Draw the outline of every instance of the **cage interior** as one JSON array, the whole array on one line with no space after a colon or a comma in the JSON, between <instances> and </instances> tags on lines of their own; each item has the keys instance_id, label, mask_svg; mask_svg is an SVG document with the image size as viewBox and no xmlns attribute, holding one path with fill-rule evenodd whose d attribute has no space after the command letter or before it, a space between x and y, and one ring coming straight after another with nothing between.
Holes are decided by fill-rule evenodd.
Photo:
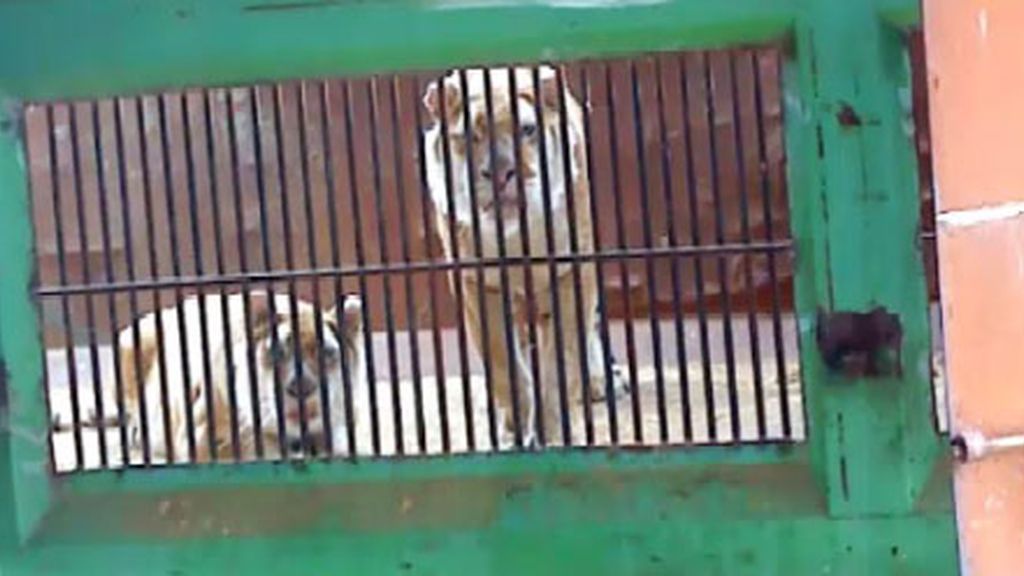
<instances>
[{"instance_id":1,"label":"cage interior","mask_svg":"<svg viewBox=\"0 0 1024 576\"><path fill-rule=\"evenodd\" d=\"M765 48L521 66L175 92L103 101L36 104L27 109L26 120L39 274L37 293L46 347L46 386L56 471L193 462L426 455L567 447L596 448L803 440L805 436L793 302L778 50Z\"/></svg>"}]
</instances>

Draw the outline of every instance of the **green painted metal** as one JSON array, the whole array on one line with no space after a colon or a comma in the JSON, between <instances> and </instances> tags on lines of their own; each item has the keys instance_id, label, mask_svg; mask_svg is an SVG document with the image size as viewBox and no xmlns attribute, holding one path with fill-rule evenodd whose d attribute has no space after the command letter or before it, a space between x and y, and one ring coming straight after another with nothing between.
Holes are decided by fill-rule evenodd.
<instances>
[{"instance_id":1,"label":"green painted metal","mask_svg":"<svg viewBox=\"0 0 1024 576\"><path fill-rule=\"evenodd\" d=\"M308 534L330 531L353 533L424 529L471 530L518 522L520 516L537 516L528 522L545 522L543 516L557 509L547 522L596 522L633 523L662 515L695 521L727 518L762 521L785 516L812 517L823 514L824 503L814 486L804 450L791 447L752 446L735 449L722 448L675 450L660 454L553 453L536 455L507 455L425 460L414 466L399 462L368 462L355 466L320 464L299 470L272 463L229 469L225 467L128 474L104 473L69 480L59 492L65 505L41 524L37 534L51 543L102 543L169 538L217 538L224 533L249 536ZM97 514L119 519L117 523L95 526Z\"/></svg>"},{"instance_id":2,"label":"green painted metal","mask_svg":"<svg viewBox=\"0 0 1024 576\"><path fill-rule=\"evenodd\" d=\"M14 56L0 59L0 87L10 96L28 100L119 95L173 86L248 83L252 81L439 68L455 62L464 65L499 62L588 57L643 51L715 46L741 42L762 42L778 38L790 27L796 12L795 0L624 0L519 1L405 0L357 1L232 0L141 2L134 0L38 0L0 3L0 54Z\"/></svg>"},{"instance_id":3,"label":"green painted metal","mask_svg":"<svg viewBox=\"0 0 1024 576\"><path fill-rule=\"evenodd\" d=\"M909 63L901 32L883 23L868 2L819 1L807 3L807 12L795 31L795 50L786 67L786 130L793 233L797 249L796 297L802 347L802 373L808 383L806 394L813 459L834 516L910 511L944 445L933 431L929 326L923 260L916 238L919 228L919 201L913 144ZM866 310L881 304L899 315L903 330L903 376L854 381L825 371L815 344L815 317L818 310Z\"/></svg>"},{"instance_id":4,"label":"green painted metal","mask_svg":"<svg viewBox=\"0 0 1024 576\"><path fill-rule=\"evenodd\" d=\"M523 512L502 523L471 530L419 529L405 532L328 535L323 534L243 539L164 540L124 545L51 545L27 551L10 575L71 574L422 574L587 574L615 576L626 574L687 574L741 576L837 574L843 576L898 574L929 576L955 573L956 558L947 535L948 515L827 521L820 518L751 520L701 520L698 524L676 516L612 518L613 522L562 520L568 506L557 492L553 497L522 504ZM601 505L591 502L590 509Z\"/></svg>"},{"instance_id":5,"label":"green painted metal","mask_svg":"<svg viewBox=\"0 0 1024 576\"><path fill-rule=\"evenodd\" d=\"M0 319L0 382L4 383L0 393L0 549L19 543L23 535L29 534L51 503L48 468L47 423L42 386L42 349L35 308L29 291L34 277L34 261L26 161L22 144L22 118L20 108L12 102L0 100L0 254Z\"/></svg>"},{"instance_id":6,"label":"green painted metal","mask_svg":"<svg viewBox=\"0 0 1024 576\"><path fill-rule=\"evenodd\" d=\"M910 1L902 0L878 0L878 12L883 22L890 26L898 28L905 28L917 25L921 20L921 2L914 0Z\"/></svg>"},{"instance_id":7,"label":"green painted metal","mask_svg":"<svg viewBox=\"0 0 1024 576\"><path fill-rule=\"evenodd\" d=\"M267 1L14 0L0 4L0 96L0 185L0 446L0 574L275 574L308 573L635 574L956 574L957 568L949 463L931 425L927 323L923 268L915 241L918 215L906 55L902 29L919 18L915 0L676 0L619 2L494 0ZM30 288L34 273L28 195L17 101L135 93L167 86L229 84L300 77L431 68L514 60L558 59L760 42L789 38L785 74L786 133L809 442L800 446L726 446L638 451L564 452L307 465L274 464L90 473L52 479L47 473L46 422L41 383L42 354ZM813 342L817 308L860 310L876 302L898 312L905 332L901 378L850 381L824 372ZM835 114L845 104L857 113L860 125L843 126Z\"/></svg>"}]
</instances>

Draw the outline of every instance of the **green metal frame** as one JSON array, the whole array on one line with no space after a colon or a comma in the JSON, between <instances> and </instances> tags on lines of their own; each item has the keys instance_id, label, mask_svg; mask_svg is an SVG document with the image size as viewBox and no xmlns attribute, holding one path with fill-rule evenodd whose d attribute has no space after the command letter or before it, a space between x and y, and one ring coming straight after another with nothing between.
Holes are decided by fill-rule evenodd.
<instances>
[{"instance_id":1,"label":"green metal frame","mask_svg":"<svg viewBox=\"0 0 1024 576\"><path fill-rule=\"evenodd\" d=\"M405 0L91 0L9 0L0 9L0 574L446 573L495 574L956 574L957 555L948 459L931 419L929 344L924 273L916 237L919 217L905 30L920 18L914 0L677 0L608 2ZM512 61L548 60L779 41L787 47L784 88L791 209L796 250L796 287L809 439L805 445L724 446L645 452L563 452L293 466L272 464L149 471L98 472L56 479L49 474L39 332L33 299L34 261L20 101L132 94L169 86L208 85ZM866 309L880 303L899 314L904 331L903 376L854 381L824 371L812 337L817 309ZM841 123L836 113L846 105L856 110L860 124Z\"/></svg>"}]
</instances>

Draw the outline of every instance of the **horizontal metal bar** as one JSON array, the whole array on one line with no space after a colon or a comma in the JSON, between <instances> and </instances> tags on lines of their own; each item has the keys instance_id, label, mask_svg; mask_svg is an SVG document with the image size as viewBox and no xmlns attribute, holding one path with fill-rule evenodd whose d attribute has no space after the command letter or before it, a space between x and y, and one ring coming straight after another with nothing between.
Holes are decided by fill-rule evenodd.
<instances>
[{"instance_id":1,"label":"horizontal metal bar","mask_svg":"<svg viewBox=\"0 0 1024 576\"><path fill-rule=\"evenodd\" d=\"M214 490L226 494L225 488L267 488L308 490L312 487L386 485L390 483L428 483L433 480L456 482L460 479L509 477L520 480L554 475L591 474L596 470L609 471L609 463L614 462L615 472L628 475L641 471L653 473L686 467L694 472L703 468L727 464L735 469L751 466L774 465L807 466L808 458L805 445L786 441L738 445L704 445L697 449L685 446L660 446L656 449L622 446L611 448L549 448L534 454L447 454L437 458L393 458L361 461L356 466L342 461L309 463L300 468L264 462L219 466L172 466L161 469L159 474L136 467L125 470L90 471L62 477L64 493L71 497L123 496L127 494L145 495L188 490ZM748 506L742 513L758 513Z\"/></svg>"},{"instance_id":2,"label":"horizontal metal bar","mask_svg":"<svg viewBox=\"0 0 1024 576\"><path fill-rule=\"evenodd\" d=\"M507 256L503 258L466 258L458 261L369 264L361 266L326 267L290 270L281 270L215 275L166 277L123 282L98 282L87 284L51 285L37 288L33 293L40 297L93 294L120 291L165 289L230 285L246 282L266 282L321 278L400 274L435 271L450 271L502 266L509 267L550 263L563 264L655 257L694 257L731 254L758 253L784 251L793 248L790 239L770 242L656 248L606 249L599 253L563 254L548 256Z\"/></svg>"},{"instance_id":3,"label":"horizontal metal bar","mask_svg":"<svg viewBox=\"0 0 1024 576\"><path fill-rule=\"evenodd\" d=\"M426 70L460 65L605 56L643 51L722 47L729 44L766 42L781 37L790 29L799 8L796 0L630 0L613 2L605 0L391 0L383 2L264 0L231 0L139 2L135 0L37 0L0 3L0 94L27 101L124 95L171 87L209 85L232 85L262 81L419 69Z\"/></svg>"}]
</instances>

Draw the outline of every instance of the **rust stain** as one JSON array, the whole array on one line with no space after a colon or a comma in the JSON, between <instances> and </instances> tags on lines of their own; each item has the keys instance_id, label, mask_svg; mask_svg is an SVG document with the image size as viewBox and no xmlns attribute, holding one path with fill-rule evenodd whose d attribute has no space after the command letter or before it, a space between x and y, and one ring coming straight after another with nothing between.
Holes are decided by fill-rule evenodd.
<instances>
[{"instance_id":1,"label":"rust stain","mask_svg":"<svg viewBox=\"0 0 1024 576\"><path fill-rule=\"evenodd\" d=\"M836 115L837 120L842 127L856 127L861 126L863 122L858 114L852 106L848 103L842 102Z\"/></svg>"}]
</instances>

